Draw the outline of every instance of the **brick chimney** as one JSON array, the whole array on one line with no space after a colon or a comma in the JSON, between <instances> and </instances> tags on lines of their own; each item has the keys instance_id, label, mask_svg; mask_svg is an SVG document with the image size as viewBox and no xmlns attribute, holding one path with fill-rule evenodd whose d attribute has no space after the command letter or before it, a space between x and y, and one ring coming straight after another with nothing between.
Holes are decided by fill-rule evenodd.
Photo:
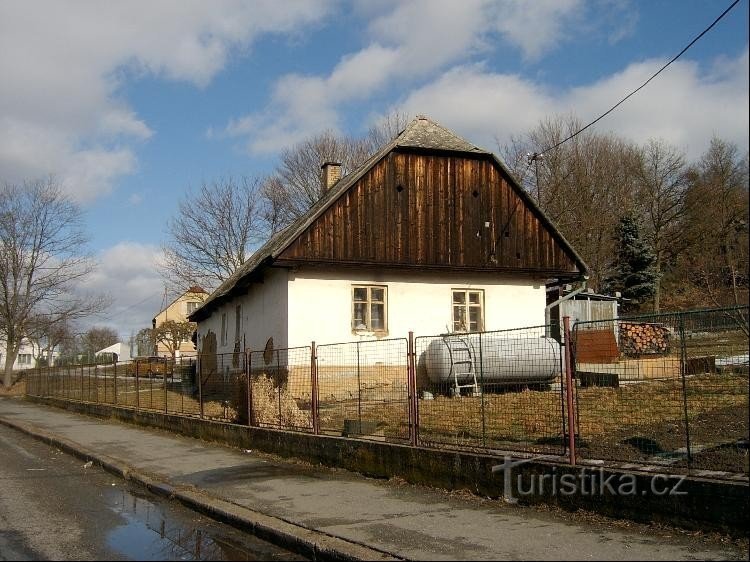
<instances>
[{"instance_id":1,"label":"brick chimney","mask_svg":"<svg viewBox=\"0 0 750 562\"><path fill-rule=\"evenodd\" d=\"M321 177L321 181L323 189L326 190L333 186L341 177L341 163L331 161L327 161L321 166L322 172Z\"/></svg>"}]
</instances>

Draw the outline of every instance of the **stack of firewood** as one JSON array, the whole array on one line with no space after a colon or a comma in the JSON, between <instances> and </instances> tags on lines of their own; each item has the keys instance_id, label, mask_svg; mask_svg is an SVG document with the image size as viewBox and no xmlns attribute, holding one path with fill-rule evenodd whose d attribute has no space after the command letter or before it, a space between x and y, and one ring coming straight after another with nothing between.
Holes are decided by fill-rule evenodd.
<instances>
[{"instance_id":1,"label":"stack of firewood","mask_svg":"<svg viewBox=\"0 0 750 562\"><path fill-rule=\"evenodd\" d=\"M634 356L657 354L663 354L669 352L671 332L666 325L657 323L647 323L625 322L621 321L619 324L619 339L620 349L623 354Z\"/></svg>"}]
</instances>

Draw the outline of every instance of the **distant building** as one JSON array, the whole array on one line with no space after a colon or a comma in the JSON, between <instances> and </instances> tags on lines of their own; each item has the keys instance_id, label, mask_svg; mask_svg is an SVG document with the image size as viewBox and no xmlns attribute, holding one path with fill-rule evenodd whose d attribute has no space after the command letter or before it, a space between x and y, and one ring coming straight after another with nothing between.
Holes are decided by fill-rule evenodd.
<instances>
[{"instance_id":1,"label":"distant building","mask_svg":"<svg viewBox=\"0 0 750 562\"><path fill-rule=\"evenodd\" d=\"M152 320L152 328L155 329L165 322L170 320L182 323L187 321L188 316L194 312L203 302L208 296L207 292L199 286L194 286L190 288L157 314ZM176 356L186 355L192 355L196 353L193 342L189 340L182 342L176 352ZM156 342L155 347L154 354L159 356L168 357L172 356L169 350L164 344Z\"/></svg>"},{"instance_id":2,"label":"distant building","mask_svg":"<svg viewBox=\"0 0 750 562\"><path fill-rule=\"evenodd\" d=\"M131 350L129 344L122 342L118 342L107 347L101 350L97 351L95 355L98 361L116 362L121 361L129 361L131 358Z\"/></svg>"},{"instance_id":3,"label":"distant building","mask_svg":"<svg viewBox=\"0 0 750 562\"><path fill-rule=\"evenodd\" d=\"M36 351L30 342L24 338L13 366L13 370L23 370L37 367L37 363L35 357ZM0 369L5 367L6 350L5 342L0 342ZM59 356L59 352L53 350L51 354L51 363L54 364L57 357ZM46 350L41 350L40 357L45 364L47 359L47 354Z\"/></svg>"}]
</instances>

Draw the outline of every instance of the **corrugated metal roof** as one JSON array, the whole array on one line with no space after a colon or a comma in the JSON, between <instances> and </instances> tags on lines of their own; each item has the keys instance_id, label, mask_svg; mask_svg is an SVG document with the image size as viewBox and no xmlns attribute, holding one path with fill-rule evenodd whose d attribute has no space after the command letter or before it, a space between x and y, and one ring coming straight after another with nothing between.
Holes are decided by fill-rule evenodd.
<instances>
[{"instance_id":1,"label":"corrugated metal roof","mask_svg":"<svg viewBox=\"0 0 750 562\"><path fill-rule=\"evenodd\" d=\"M333 185L307 212L282 231L276 233L211 294L196 311L189 316L190 321L197 321L208 316L213 308L229 295L239 285L242 280L264 265L270 264L330 206L380 160L394 149L399 148L423 149L489 155L507 175L512 186L525 202L537 211L565 249L571 252L584 273L587 269L584 262L544 213L521 187L501 160L492 153L472 144L441 125L420 114L414 119L390 142L384 145L356 169Z\"/></svg>"}]
</instances>

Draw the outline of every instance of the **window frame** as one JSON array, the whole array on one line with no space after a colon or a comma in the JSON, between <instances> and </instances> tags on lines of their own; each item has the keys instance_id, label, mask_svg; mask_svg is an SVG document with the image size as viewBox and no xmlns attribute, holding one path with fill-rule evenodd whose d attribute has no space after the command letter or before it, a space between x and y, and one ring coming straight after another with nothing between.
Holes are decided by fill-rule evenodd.
<instances>
[{"instance_id":1,"label":"window frame","mask_svg":"<svg viewBox=\"0 0 750 562\"><path fill-rule=\"evenodd\" d=\"M187 301L186 304L186 312L187 316L191 315L200 305L201 303L198 301ZM194 305L192 309L191 311L191 305Z\"/></svg>"},{"instance_id":2,"label":"window frame","mask_svg":"<svg viewBox=\"0 0 750 562\"><path fill-rule=\"evenodd\" d=\"M451 288L451 325L453 333L466 333L481 332L485 330L485 293L484 289L470 288ZM457 306L462 306L464 310L465 326L465 330L460 330L456 329L457 320L455 314ZM470 308L478 308L480 315L477 330L471 330ZM474 305L470 304L470 293L479 293L479 303ZM463 304L455 302L455 293L464 293L464 300Z\"/></svg>"},{"instance_id":3,"label":"window frame","mask_svg":"<svg viewBox=\"0 0 750 562\"><path fill-rule=\"evenodd\" d=\"M227 334L228 329L227 322L227 313L222 311L221 322L221 337L220 339L222 347L226 346L228 341Z\"/></svg>"},{"instance_id":4,"label":"window frame","mask_svg":"<svg viewBox=\"0 0 750 562\"><path fill-rule=\"evenodd\" d=\"M242 308L242 304L235 305L235 337L234 342L235 344L241 341L240 335L241 335L243 327Z\"/></svg>"},{"instance_id":5,"label":"window frame","mask_svg":"<svg viewBox=\"0 0 750 562\"><path fill-rule=\"evenodd\" d=\"M351 327L353 334L370 333L374 333L380 335L388 335L388 289L387 285L368 284L353 284L351 287ZM373 304L383 304L383 328L372 329L372 308ZM357 328L355 324L355 308L357 304L366 304L366 329ZM367 298L365 301L359 300L355 300L355 291L358 289L367 289ZM379 301L373 301L372 296L372 289L383 290L383 298L382 303Z\"/></svg>"}]
</instances>

